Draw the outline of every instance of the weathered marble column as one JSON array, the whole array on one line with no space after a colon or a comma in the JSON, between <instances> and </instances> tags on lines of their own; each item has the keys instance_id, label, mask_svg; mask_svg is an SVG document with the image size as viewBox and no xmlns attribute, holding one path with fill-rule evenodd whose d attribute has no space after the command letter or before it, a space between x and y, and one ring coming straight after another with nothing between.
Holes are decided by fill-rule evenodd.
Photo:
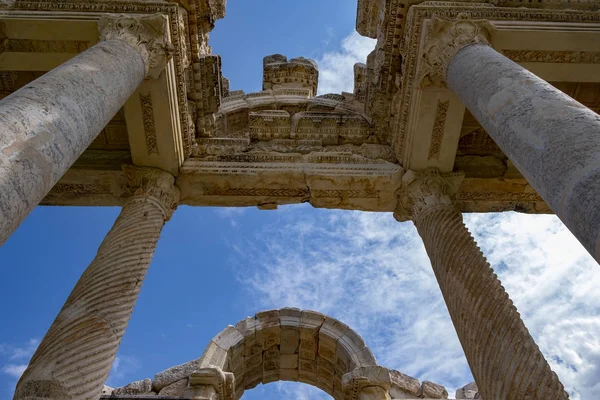
<instances>
[{"instance_id":1,"label":"weathered marble column","mask_svg":"<svg viewBox=\"0 0 600 400\"><path fill-rule=\"evenodd\" d=\"M166 17L158 14L151 16L104 16L99 23L101 42L15 92L0 101L0 246L43 198L113 117L146 76L156 77L164 67L168 58L170 45L167 38Z\"/></svg>"},{"instance_id":2,"label":"weathered marble column","mask_svg":"<svg viewBox=\"0 0 600 400\"><path fill-rule=\"evenodd\" d=\"M459 339L483 399L565 399L569 397L555 374L550 367L529 333L514 305L463 222L461 212L453 206L452 197L463 177L458 174L441 175L434 171L418 173L409 171L405 176L397 210L393 216L400 221L413 220L423 241Z\"/></svg>"},{"instance_id":3,"label":"weathered marble column","mask_svg":"<svg viewBox=\"0 0 600 400\"><path fill-rule=\"evenodd\" d=\"M124 168L131 190L131 196L127 199L117 220L101 245L95 258L83 274L33 356L28 367L19 381L14 396L15 400L35 400L41 399L64 400L97 399L107 378L134 306L162 229L176 207L179 195L172 176L159 170L129 166Z\"/></svg>"},{"instance_id":4,"label":"weathered marble column","mask_svg":"<svg viewBox=\"0 0 600 400\"><path fill-rule=\"evenodd\" d=\"M447 80L448 87L456 94L530 183L589 252L600 262L600 116L496 51L488 45L493 29L487 21L451 20L434 18L431 25L428 52L425 62L439 79Z\"/></svg>"}]
</instances>

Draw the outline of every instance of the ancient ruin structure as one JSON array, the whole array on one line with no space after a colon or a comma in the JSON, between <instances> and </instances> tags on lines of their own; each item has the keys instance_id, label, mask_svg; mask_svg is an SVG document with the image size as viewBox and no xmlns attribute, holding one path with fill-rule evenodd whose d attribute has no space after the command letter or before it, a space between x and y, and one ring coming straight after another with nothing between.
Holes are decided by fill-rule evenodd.
<instances>
[{"instance_id":1,"label":"ancient ruin structure","mask_svg":"<svg viewBox=\"0 0 600 400\"><path fill-rule=\"evenodd\" d=\"M413 221L421 235L482 399L564 399L568 396L531 337L512 302L463 223L461 213L513 210L528 213L556 213L596 260L600 260L600 115L600 6L597 0L466 0L462 1L358 0L357 31L378 41L365 63L354 66L354 93L318 95L318 66L311 60L274 55L264 58L263 91L249 94L232 90L221 72L221 58L211 53L207 38L216 20L225 15L225 0L4 0L0 2L0 58L0 245L36 205L120 205L122 212L47 333L18 384L14 399L96 399L100 396L162 228L178 205L253 206L269 210L285 204L308 202L315 207L392 212L399 221ZM444 389L378 366L359 336L342 323L316 313L285 309L258 314L215 337L202 358L168 373L178 378L137 383L155 394L177 383L176 394L198 399L233 399L260 382L294 379L320 387L337 399L441 398ZM459 393L476 395L469 385Z\"/></svg>"}]
</instances>

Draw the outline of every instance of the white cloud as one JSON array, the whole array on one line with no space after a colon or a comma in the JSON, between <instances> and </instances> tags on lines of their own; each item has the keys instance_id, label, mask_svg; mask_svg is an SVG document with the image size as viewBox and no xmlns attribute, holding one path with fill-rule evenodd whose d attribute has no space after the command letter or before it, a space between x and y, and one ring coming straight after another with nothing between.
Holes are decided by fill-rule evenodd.
<instances>
[{"instance_id":1,"label":"white cloud","mask_svg":"<svg viewBox=\"0 0 600 400\"><path fill-rule=\"evenodd\" d=\"M40 340L36 338L32 338L27 341L23 346L17 346L10 344L0 344L0 355L10 360L29 360L37 348L40 342Z\"/></svg>"},{"instance_id":2,"label":"white cloud","mask_svg":"<svg viewBox=\"0 0 600 400\"><path fill-rule=\"evenodd\" d=\"M29 360L35 351L41 341L37 338L33 338L28 340L25 344L21 346L5 343L0 345L0 363L3 364L0 368L0 372L9 375L9 376L18 380L21 376L27 367Z\"/></svg>"},{"instance_id":3,"label":"white cloud","mask_svg":"<svg viewBox=\"0 0 600 400\"><path fill-rule=\"evenodd\" d=\"M8 364L3 366L0 370L1 372L9 375L14 378L18 380L21 376L27 367L27 364Z\"/></svg>"},{"instance_id":4,"label":"white cloud","mask_svg":"<svg viewBox=\"0 0 600 400\"><path fill-rule=\"evenodd\" d=\"M253 275L240 275L249 286L252 298L257 299L256 310L288 306L321 311L342 320L360 333L374 352L380 364L423 380L429 380L445 385L450 393L472 380L471 375L420 238L411 223L398 223L388 214L320 210L311 212L302 206L282 208L280 222L252 238L245 238L243 257L255 266ZM514 301L531 333L574 400L600 398L600 302L600 268L556 217L505 213L465 216L466 221Z\"/></svg>"},{"instance_id":5,"label":"white cloud","mask_svg":"<svg viewBox=\"0 0 600 400\"><path fill-rule=\"evenodd\" d=\"M243 215L244 215L248 208L240 207L219 207L214 209L215 214L224 219L228 220L232 226L232 227L236 227L238 223L237 224L237 219Z\"/></svg>"},{"instance_id":6,"label":"white cloud","mask_svg":"<svg viewBox=\"0 0 600 400\"><path fill-rule=\"evenodd\" d=\"M352 93L354 85L354 75L353 68L354 64L361 62L366 64L366 56L375 48L376 40L361 36L355 31L342 40L340 50L326 53L317 61L319 68L319 94L348 92Z\"/></svg>"},{"instance_id":7,"label":"white cloud","mask_svg":"<svg viewBox=\"0 0 600 400\"><path fill-rule=\"evenodd\" d=\"M114 360L110 374L107 380L107 385L114 387L119 387L130 382L125 379L137 371L141 368L141 362L137 358L132 356L118 355Z\"/></svg>"}]
</instances>

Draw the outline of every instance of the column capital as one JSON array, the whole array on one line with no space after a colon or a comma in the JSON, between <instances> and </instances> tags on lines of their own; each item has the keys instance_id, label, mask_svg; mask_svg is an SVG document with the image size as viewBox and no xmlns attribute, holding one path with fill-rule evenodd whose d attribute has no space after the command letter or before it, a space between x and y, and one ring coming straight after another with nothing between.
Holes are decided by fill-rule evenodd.
<instances>
[{"instance_id":1,"label":"column capital","mask_svg":"<svg viewBox=\"0 0 600 400\"><path fill-rule=\"evenodd\" d=\"M431 18L423 49L423 58L420 76L421 86L426 87L432 86L439 87L445 87L448 66L455 55L465 47L475 44L482 44L489 45L495 27L487 20L470 20L468 14L460 14L456 19L452 19L435 15Z\"/></svg>"},{"instance_id":2,"label":"column capital","mask_svg":"<svg viewBox=\"0 0 600 400\"><path fill-rule=\"evenodd\" d=\"M219 400L235 400L235 395L234 391L235 385L235 378L233 373L227 372L223 372L221 368L210 364L208 367L202 368L192 373L189 379L189 394L196 398L195 394L202 398L203 390L204 387L211 387L217 394Z\"/></svg>"},{"instance_id":3,"label":"column capital","mask_svg":"<svg viewBox=\"0 0 600 400\"><path fill-rule=\"evenodd\" d=\"M403 177L403 181L402 188L397 192L398 203L393 217L400 222L417 219L421 213L429 209L444 206L448 206L453 207L453 199L464 177L464 173L441 173L435 169L429 169L421 171L408 171Z\"/></svg>"},{"instance_id":4,"label":"column capital","mask_svg":"<svg viewBox=\"0 0 600 400\"><path fill-rule=\"evenodd\" d=\"M172 214L177 207L180 195L179 190L175 185L175 180L172 175L159 169L142 167L130 165L123 165L122 169L128 181L129 191L130 198L137 197L145 197L152 198L163 210L165 216L165 220L169 220Z\"/></svg>"},{"instance_id":5,"label":"column capital","mask_svg":"<svg viewBox=\"0 0 600 400\"><path fill-rule=\"evenodd\" d=\"M98 23L98 27L100 40L124 40L138 50L144 60L146 71L146 78L157 79L166 66L173 54L173 47L169 41L168 32L167 17L158 13L151 15L139 15L113 14L103 15Z\"/></svg>"}]
</instances>

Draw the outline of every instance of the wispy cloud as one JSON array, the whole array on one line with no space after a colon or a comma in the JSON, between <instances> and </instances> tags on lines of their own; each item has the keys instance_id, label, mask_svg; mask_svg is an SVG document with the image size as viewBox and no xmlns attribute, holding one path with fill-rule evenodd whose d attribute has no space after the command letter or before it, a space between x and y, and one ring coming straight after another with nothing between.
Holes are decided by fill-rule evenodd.
<instances>
[{"instance_id":1,"label":"wispy cloud","mask_svg":"<svg viewBox=\"0 0 600 400\"><path fill-rule=\"evenodd\" d=\"M114 387L119 387L130 382L127 379L141 368L141 363L139 359L135 357L131 356L122 355L118 355L114 360L110 374L107 380L107 385Z\"/></svg>"},{"instance_id":2,"label":"wispy cloud","mask_svg":"<svg viewBox=\"0 0 600 400\"><path fill-rule=\"evenodd\" d=\"M391 215L340 211L308 210L304 205L283 209L280 221L244 244L244 257L255 265L254 274L246 281L259 309L277 308L287 306L318 310L344 321L360 333L373 350L380 364L403 372L422 380L426 379L445 385L451 392L473 380L420 238L411 223L397 223ZM600 293L594 290L600 283L600 268L556 217L505 213L465 216L466 221L511 296L535 339L574 399L600 398Z\"/></svg>"},{"instance_id":3,"label":"wispy cloud","mask_svg":"<svg viewBox=\"0 0 600 400\"><path fill-rule=\"evenodd\" d=\"M245 214L248 208L240 207L220 207L214 209L215 214L224 219L228 220L233 227L236 227L238 224L238 218Z\"/></svg>"},{"instance_id":4,"label":"wispy cloud","mask_svg":"<svg viewBox=\"0 0 600 400\"><path fill-rule=\"evenodd\" d=\"M12 377L17 380L19 379L27 367L27 364L8 364L0 368L0 371Z\"/></svg>"},{"instance_id":5,"label":"wispy cloud","mask_svg":"<svg viewBox=\"0 0 600 400\"><path fill-rule=\"evenodd\" d=\"M319 67L319 94L334 93L340 93L344 91L352 93L354 85L354 75L353 68L354 64L361 62L365 64L367 55L375 48L376 40L360 36L358 32L354 31L343 39L340 49L335 51L327 52L317 60Z\"/></svg>"}]
</instances>

